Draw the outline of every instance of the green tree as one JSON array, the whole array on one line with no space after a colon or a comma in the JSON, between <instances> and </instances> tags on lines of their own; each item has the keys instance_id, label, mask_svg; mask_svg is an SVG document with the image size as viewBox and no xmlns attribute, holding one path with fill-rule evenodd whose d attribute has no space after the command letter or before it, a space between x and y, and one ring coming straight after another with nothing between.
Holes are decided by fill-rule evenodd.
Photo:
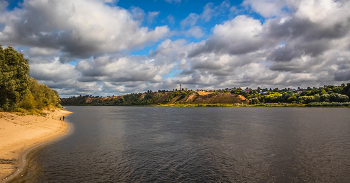
<instances>
[{"instance_id":1,"label":"green tree","mask_svg":"<svg viewBox=\"0 0 350 183\"><path fill-rule=\"evenodd\" d=\"M9 111L15 109L20 101L25 95L29 93L29 67L28 60L24 59L23 54L17 52L16 50L9 46L8 48L4 49L0 46L0 94L1 92L0 99L0 107L4 109L5 111Z\"/></svg>"},{"instance_id":2,"label":"green tree","mask_svg":"<svg viewBox=\"0 0 350 183\"><path fill-rule=\"evenodd\" d=\"M19 107L27 110L30 110L35 108L34 97L31 93L27 95L21 100L20 104L19 102Z\"/></svg>"}]
</instances>

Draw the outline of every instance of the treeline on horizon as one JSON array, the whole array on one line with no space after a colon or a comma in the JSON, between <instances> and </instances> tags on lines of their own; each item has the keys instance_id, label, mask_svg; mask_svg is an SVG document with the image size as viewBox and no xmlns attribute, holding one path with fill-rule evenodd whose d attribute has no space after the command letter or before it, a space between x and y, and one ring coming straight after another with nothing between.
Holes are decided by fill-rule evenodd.
<instances>
[{"instance_id":1,"label":"treeline on horizon","mask_svg":"<svg viewBox=\"0 0 350 183\"><path fill-rule=\"evenodd\" d=\"M49 109L53 107L62 107L60 104L60 98L58 92L49 88L49 87L43 84L39 84L38 81L33 78L29 77L30 68L28 62L29 60L24 58L22 54L18 52L10 46L5 49L4 50L0 44L0 111L19 112L23 112L33 114L41 114L43 109Z\"/></svg>"},{"instance_id":2,"label":"treeline on horizon","mask_svg":"<svg viewBox=\"0 0 350 183\"><path fill-rule=\"evenodd\" d=\"M268 89L261 90L259 87L256 91L248 89L248 93L244 95L247 99L249 99L251 104L270 103L282 103L305 104L308 106L342 106L340 105L348 106L350 105L349 101L350 93L350 83L345 84L341 84L340 86L329 85L325 85L322 87L314 88L308 87L305 89L292 89L288 88L280 89L276 88L272 90L272 89L266 90Z\"/></svg>"},{"instance_id":3,"label":"treeline on horizon","mask_svg":"<svg viewBox=\"0 0 350 183\"><path fill-rule=\"evenodd\" d=\"M62 99L62 105L107 105L126 106L149 105L174 104L191 104L191 102L181 102L181 99L194 95L198 92L214 94L217 98L217 94L222 93L234 95L234 94L243 96L249 103L249 105L261 106L274 103L279 105L288 104L293 104L293 106L350 106L349 98L350 96L350 83L349 83L338 86L330 85L326 85L322 87L307 87L305 90L300 88L296 89L286 88L282 89L274 88L276 89L266 88L262 89L259 87L255 89L248 88L244 89L238 88L230 88L215 90L196 90L196 91L184 89L181 90L173 89L173 91L163 90L158 90L158 92L153 92L150 90L144 93L133 93L115 97L115 96L102 97L89 95L75 97L75 96L66 99ZM163 101L158 99L163 98ZM223 102L227 104L228 102Z\"/></svg>"},{"instance_id":4,"label":"treeline on horizon","mask_svg":"<svg viewBox=\"0 0 350 183\"><path fill-rule=\"evenodd\" d=\"M240 98L237 94L216 93L200 94L197 92L190 90L181 90L168 91L164 90L156 92L151 92L153 91L149 90L144 93L133 93L120 96L111 96L103 97L88 95L83 96L81 95L77 97L73 96L69 98L61 98L61 104L64 105L82 106L86 105L93 106L137 106L160 105L189 105L196 104L194 105L205 104L219 104L217 103L225 104L242 103L247 104L250 102L244 98Z\"/></svg>"}]
</instances>

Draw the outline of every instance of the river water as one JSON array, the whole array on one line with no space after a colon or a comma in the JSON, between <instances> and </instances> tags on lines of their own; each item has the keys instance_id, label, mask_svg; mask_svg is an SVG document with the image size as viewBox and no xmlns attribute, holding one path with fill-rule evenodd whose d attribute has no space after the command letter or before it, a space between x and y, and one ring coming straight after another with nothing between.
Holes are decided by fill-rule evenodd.
<instances>
[{"instance_id":1,"label":"river water","mask_svg":"<svg viewBox=\"0 0 350 183\"><path fill-rule=\"evenodd\" d=\"M67 110L74 112L65 119L74 124L74 133L62 140L46 146L30 156L28 166L24 173L15 181L32 182L350 182L350 112L348 108L185 108L157 107L127 107L107 106L91 107L85 106L74 107L68 106Z\"/></svg>"}]
</instances>

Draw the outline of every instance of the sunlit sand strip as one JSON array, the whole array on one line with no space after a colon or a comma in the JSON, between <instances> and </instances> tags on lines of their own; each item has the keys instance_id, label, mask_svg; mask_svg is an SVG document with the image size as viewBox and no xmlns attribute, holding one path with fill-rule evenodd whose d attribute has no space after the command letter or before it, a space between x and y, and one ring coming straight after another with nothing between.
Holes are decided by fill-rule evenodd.
<instances>
[{"instance_id":1,"label":"sunlit sand strip","mask_svg":"<svg viewBox=\"0 0 350 183\"><path fill-rule=\"evenodd\" d=\"M25 159L29 151L60 137L67 134L69 127L68 123L60 120L63 116L67 116L70 112L61 110L57 110L53 112L48 112L48 115L45 117L32 115L20 116L10 113L0 112L0 182L5 182L13 177L14 173L19 173L25 164Z\"/></svg>"}]
</instances>

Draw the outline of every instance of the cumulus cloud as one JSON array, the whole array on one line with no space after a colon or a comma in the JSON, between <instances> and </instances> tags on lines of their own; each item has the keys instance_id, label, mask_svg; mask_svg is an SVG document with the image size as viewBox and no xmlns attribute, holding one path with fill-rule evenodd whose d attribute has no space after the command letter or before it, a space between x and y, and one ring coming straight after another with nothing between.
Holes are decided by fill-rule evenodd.
<instances>
[{"instance_id":1,"label":"cumulus cloud","mask_svg":"<svg viewBox=\"0 0 350 183\"><path fill-rule=\"evenodd\" d=\"M349 82L350 61L349 48L350 35L349 31L350 15L348 10L350 3L346 1L335 1L329 0L313 1L279 1L270 7L271 1L251 1L244 2L249 4L253 10L269 18L263 23L251 17L245 15L237 16L231 20L216 25L212 30L212 35L206 40L197 43L185 45L184 59L180 61L179 68L185 68L176 78L178 82L186 83L187 86L213 88L234 86L273 87L321 86L326 84L340 84L340 82ZM275 8L268 12L259 7L264 7L264 2L268 8Z\"/></svg>"},{"instance_id":2,"label":"cumulus cloud","mask_svg":"<svg viewBox=\"0 0 350 183\"><path fill-rule=\"evenodd\" d=\"M60 1L28 0L23 3L23 8L1 13L0 20L5 26L0 35L0 41L4 44L26 45L22 53L30 59L31 75L57 90L64 96L79 94L113 95L151 90L176 88L180 82L184 88L214 89L232 87L296 87L317 86L350 82L350 2L343 0L311 0L307 1L291 0L272 1L268 0L245 0L241 6L231 7L228 0L217 6L210 3L203 7L203 12L199 14L193 13L179 23L181 28L177 35L183 36L182 40L175 36L164 39L170 31L167 27L157 27L153 30L142 26L142 21L153 22L159 13L158 11L146 13L138 7L133 7L128 10L117 7L105 6L106 1L89 0L84 6L80 0L64 4ZM197 25L211 20L228 10L234 12L223 21L212 27L210 34L206 35L203 27ZM146 43L160 41L157 47L144 56L131 56L126 50L142 48ZM247 6L249 11L258 13L264 17L264 22L248 15L239 15ZM76 66L60 62L66 58L77 60ZM186 37L202 38L199 42L190 42ZM174 17L170 14L165 20L174 25ZM166 1L173 4L181 1ZM48 5L54 8L47 9Z\"/></svg>"},{"instance_id":3,"label":"cumulus cloud","mask_svg":"<svg viewBox=\"0 0 350 183\"><path fill-rule=\"evenodd\" d=\"M22 9L17 9L2 14L0 23L4 23L5 27L0 34L0 40L3 44L32 46L50 48L59 50L68 57L77 57L82 58L105 53L141 48L149 42L157 41L167 35L170 29L166 26L157 27L153 30L146 27L140 27L141 23L133 19L133 15L128 11L122 8L109 6L98 0L93 0L85 1L81 0L71 1L65 1L53 0L49 1L39 0L29 0L23 2ZM155 14L151 13L153 18ZM140 19L140 13L138 15Z\"/></svg>"},{"instance_id":4,"label":"cumulus cloud","mask_svg":"<svg viewBox=\"0 0 350 183\"><path fill-rule=\"evenodd\" d=\"M287 7L287 0L277 0L271 1L273 0L244 0L242 4L245 6L251 7L252 10L262 15L263 16L269 18L267 17L279 16L285 13L284 8Z\"/></svg>"},{"instance_id":5,"label":"cumulus cloud","mask_svg":"<svg viewBox=\"0 0 350 183\"><path fill-rule=\"evenodd\" d=\"M188 37L193 36L191 37L199 38L203 37L205 34L202 29L198 26L196 26L191 28L185 32L185 36Z\"/></svg>"},{"instance_id":6,"label":"cumulus cloud","mask_svg":"<svg viewBox=\"0 0 350 183\"><path fill-rule=\"evenodd\" d=\"M52 62L40 63L34 63L30 65L30 76L33 77L38 80L45 81L51 81L55 82L64 81L69 82L69 80L75 80L79 75L75 70L75 66L68 64L63 64L59 62L58 57L56 57Z\"/></svg>"},{"instance_id":7,"label":"cumulus cloud","mask_svg":"<svg viewBox=\"0 0 350 183\"><path fill-rule=\"evenodd\" d=\"M266 44L267 41L263 38L262 32L263 28L260 22L261 21L242 15L232 19L234 20L227 21L220 25L216 25L213 29L213 35L204 43L198 44L196 48L191 52L189 56L192 57L202 53L212 52L219 53L242 54L250 52L257 50Z\"/></svg>"}]
</instances>

